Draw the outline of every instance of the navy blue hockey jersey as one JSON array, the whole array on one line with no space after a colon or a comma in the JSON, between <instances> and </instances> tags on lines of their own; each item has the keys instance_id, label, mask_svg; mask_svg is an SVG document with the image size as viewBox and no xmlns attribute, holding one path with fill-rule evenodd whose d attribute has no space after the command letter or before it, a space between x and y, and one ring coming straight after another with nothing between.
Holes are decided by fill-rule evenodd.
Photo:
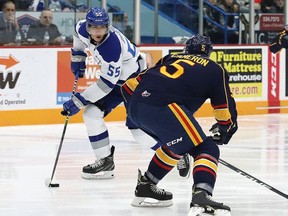
<instances>
[{"instance_id":1,"label":"navy blue hockey jersey","mask_svg":"<svg viewBox=\"0 0 288 216\"><path fill-rule=\"evenodd\" d=\"M206 100L209 99L214 110L214 115L217 121L229 123L235 121L237 117L236 105L230 91L228 82L229 78L226 70L218 64L208 58L200 57L195 55L181 54L170 54L159 60L155 66L139 74L137 77L128 79L122 87L123 94L128 104L130 99L142 103L153 104L156 106L160 106L167 105L171 103L175 103L185 105L192 112L197 111Z\"/></svg>"}]
</instances>

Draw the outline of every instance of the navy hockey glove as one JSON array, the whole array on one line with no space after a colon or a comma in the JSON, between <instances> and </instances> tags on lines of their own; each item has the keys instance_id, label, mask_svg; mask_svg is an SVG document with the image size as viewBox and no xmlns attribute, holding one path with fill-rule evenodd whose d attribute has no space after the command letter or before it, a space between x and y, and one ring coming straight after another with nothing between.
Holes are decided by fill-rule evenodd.
<instances>
[{"instance_id":1,"label":"navy hockey glove","mask_svg":"<svg viewBox=\"0 0 288 216\"><path fill-rule=\"evenodd\" d=\"M86 64L85 62L87 55L86 53L82 51L78 51L71 49L71 69L73 73L76 77L83 78L84 74L85 74Z\"/></svg>"},{"instance_id":2,"label":"navy hockey glove","mask_svg":"<svg viewBox=\"0 0 288 216\"><path fill-rule=\"evenodd\" d=\"M215 123L211 128L209 131L213 133L215 135L211 138L216 142L217 145L229 144L228 143L235 132L237 131L238 127L236 121L235 123L227 125L223 125L219 123Z\"/></svg>"},{"instance_id":3,"label":"navy hockey glove","mask_svg":"<svg viewBox=\"0 0 288 216\"><path fill-rule=\"evenodd\" d=\"M80 111L80 109L87 105L89 102L85 100L86 99L79 94L81 93L75 93L73 97L69 100L64 103L63 106L63 111L61 111L61 114L66 116L67 115L72 116L76 114Z\"/></svg>"},{"instance_id":4,"label":"navy hockey glove","mask_svg":"<svg viewBox=\"0 0 288 216\"><path fill-rule=\"evenodd\" d=\"M281 39L281 46L284 48L288 48L288 35L286 34L281 37L280 35Z\"/></svg>"}]
</instances>

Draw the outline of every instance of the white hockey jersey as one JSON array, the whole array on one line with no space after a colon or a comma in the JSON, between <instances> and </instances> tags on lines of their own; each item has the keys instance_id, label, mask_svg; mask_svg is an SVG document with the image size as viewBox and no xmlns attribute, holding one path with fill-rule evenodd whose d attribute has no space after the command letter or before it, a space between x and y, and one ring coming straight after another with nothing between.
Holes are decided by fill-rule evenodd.
<instances>
[{"instance_id":1,"label":"white hockey jersey","mask_svg":"<svg viewBox=\"0 0 288 216\"><path fill-rule=\"evenodd\" d=\"M108 35L100 44L96 45L90 43L90 38L88 33L86 29L86 20L81 20L76 24L75 31L73 38L73 50L79 50L84 51L87 47L94 58L97 64L101 66L101 70L100 77L95 83L91 85L83 92L81 94L85 99L91 102L95 102L108 94L113 89L116 84L122 84L129 76L135 72L140 71L146 67L143 64L143 60L141 63L142 67L140 69L139 61L138 63L140 53L138 48L132 43L117 29L110 25L108 28Z\"/></svg>"}]
</instances>

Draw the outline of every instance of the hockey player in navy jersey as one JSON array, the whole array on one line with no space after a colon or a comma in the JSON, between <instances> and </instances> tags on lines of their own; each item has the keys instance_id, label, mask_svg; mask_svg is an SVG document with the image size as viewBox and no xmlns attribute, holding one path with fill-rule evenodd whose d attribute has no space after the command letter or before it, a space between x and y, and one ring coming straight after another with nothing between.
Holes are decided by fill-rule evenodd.
<instances>
[{"instance_id":1,"label":"hockey player in navy jersey","mask_svg":"<svg viewBox=\"0 0 288 216\"><path fill-rule=\"evenodd\" d=\"M273 38L270 44L269 48L271 52L276 53L280 52L282 49L283 48L288 48L288 25L285 25L283 29Z\"/></svg>"},{"instance_id":2,"label":"hockey player in navy jersey","mask_svg":"<svg viewBox=\"0 0 288 216\"><path fill-rule=\"evenodd\" d=\"M104 179L113 178L115 165L113 156L114 152L114 146L110 147L108 131L103 119L107 115L117 106L124 101L120 92L120 85L132 74L137 74L146 67L146 62L141 56L137 47L132 43L118 30L109 24L109 17L105 9L99 8L92 8L87 12L86 19L80 21L76 24L75 31L73 38L73 44L71 62L71 68L75 76L81 78L85 75L86 64L85 62L87 55L84 49L88 48L96 63L101 66L101 71L100 78L81 93L76 93L72 99L67 101L63 105L64 112L61 114L73 116L78 113L81 108L85 108L83 116L83 119L86 126L90 142L96 157L96 161L83 167L82 173L82 177L86 179ZM130 129L136 141L144 140L149 145L154 145L156 142L141 130L136 128L128 119L125 125ZM189 160L187 163L187 157L182 157L185 159L183 171L186 176L189 169Z\"/></svg>"},{"instance_id":3,"label":"hockey player in navy jersey","mask_svg":"<svg viewBox=\"0 0 288 216\"><path fill-rule=\"evenodd\" d=\"M230 216L230 208L224 204L216 202L212 198L213 191L216 179L219 155L219 149L217 144L227 144L237 129L237 114L236 105L229 88L228 75L225 69L208 58L213 48L209 37L197 35L190 38L187 42L183 52L179 54L170 54L164 57L153 67L142 72L136 77L128 79L121 88L126 104L127 112L134 124L153 137L160 143L161 147L157 149L144 175L139 170L137 185L135 191L135 197L132 202L132 206L167 206L172 205L172 193L166 191L157 187L157 183L177 164L181 155L188 153L194 158L193 171L193 177L192 198L189 215L199 215L203 212L220 215L221 212ZM207 137L193 115L207 99L210 99L216 121L210 130L216 136L212 137ZM145 198L153 198L159 201L152 204Z\"/></svg>"}]
</instances>

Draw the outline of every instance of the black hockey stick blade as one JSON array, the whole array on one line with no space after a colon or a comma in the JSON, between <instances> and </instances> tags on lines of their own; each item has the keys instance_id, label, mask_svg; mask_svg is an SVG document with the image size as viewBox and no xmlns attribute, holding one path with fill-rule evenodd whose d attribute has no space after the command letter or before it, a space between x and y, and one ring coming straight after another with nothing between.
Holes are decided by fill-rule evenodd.
<instances>
[{"instance_id":1,"label":"black hockey stick blade","mask_svg":"<svg viewBox=\"0 0 288 216\"><path fill-rule=\"evenodd\" d=\"M50 178L46 178L45 181L45 185L48 187L58 187L61 186L57 183L50 183L52 182Z\"/></svg>"},{"instance_id":2,"label":"black hockey stick blade","mask_svg":"<svg viewBox=\"0 0 288 216\"><path fill-rule=\"evenodd\" d=\"M223 165L237 172L247 178L265 187L281 196L287 199L288 199L288 195L271 186L260 180L256 178L242 170L223 160L219 158L219 162Z\"/></svg>"}]
</instances>

